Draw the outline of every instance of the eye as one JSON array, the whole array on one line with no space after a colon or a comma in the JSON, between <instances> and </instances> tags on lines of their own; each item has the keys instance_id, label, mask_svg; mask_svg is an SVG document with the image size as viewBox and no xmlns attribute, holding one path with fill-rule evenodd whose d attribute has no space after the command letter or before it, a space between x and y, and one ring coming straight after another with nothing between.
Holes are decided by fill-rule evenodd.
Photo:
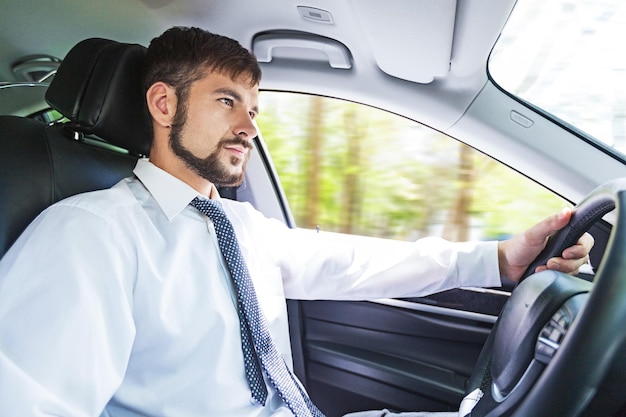
<instances>
[{"instance_id":1,"label":"eye","mask_svg":"<svg viewBox=\"0 0 626 417\"><path fill-rule=\"evenodd\" d=\"M249 112L250 118L254 120L256 117L258 115L254 112Z\"/></svg>"},{"instance_id":2,"label":"eye","mask_svg":"<svg viewBox=\"0 0 626 417\"><path fill-rule=\"evenodd\" d=\"M233 99L227 98L220 98L219 100L225 104L230 107L233 107L234 105L234 103Z\"/></svg>"}]
</instances>

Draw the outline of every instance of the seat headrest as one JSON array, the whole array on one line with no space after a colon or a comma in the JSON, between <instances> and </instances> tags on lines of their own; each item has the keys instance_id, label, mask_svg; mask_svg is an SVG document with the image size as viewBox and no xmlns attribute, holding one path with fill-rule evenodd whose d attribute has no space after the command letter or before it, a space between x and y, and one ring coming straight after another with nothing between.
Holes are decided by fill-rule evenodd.
<instances>
[{"instance_id":1,"label":"seat headrest","mask_svg":"<svg viewBox=\"0 0 626 417\"><path fill-rule=\"evenodd\" d=\"M146 48L136 44L127 44L105 39L93 38L82 41L71 49L61 64L46 94L46 100L55 109L70 120L71 128L82 133L95 135L114 145L124 148L135 154L148 155L151 142L151 131L142 84L142 77Z\"/></svg>"}]
</instances>

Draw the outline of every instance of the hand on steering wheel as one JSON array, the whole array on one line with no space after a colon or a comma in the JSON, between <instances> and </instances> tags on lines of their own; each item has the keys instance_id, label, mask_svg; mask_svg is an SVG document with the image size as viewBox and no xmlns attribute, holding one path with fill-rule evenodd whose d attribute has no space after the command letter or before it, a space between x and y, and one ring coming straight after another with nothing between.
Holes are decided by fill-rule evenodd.
<instances>
[{"instance_id":1,"label":"hand on steering wheel","mask_svg":"<svg viewBox=\"0 0 626 417\"><path fill-rule=\"evenodd\" d=\"M558 213L548 217L523 233L514 237L510 240L499 243L499 262L501 275L517 283L532 274L547 269L555 270L566 273L576 275L580 267L588 261L588 255L594 243L593 237L586 232L590 224L583 230L579 230L582 226L579 222L580 215L576 215L580 210L579 206L575 211L564 209ZM571 234L566 239L563 234ZM576 232L571 233L572 225ZM572 236L577 236L577 240L573 240ZM561 237L557 239L557 231Z\"/></svg>"},{"instance_id":2,"label":"hand on steering wheel","mask_svg":"<svg viewBox=\"0 0 626 417\"><path fill-rule=\"evenodd\" d=\"M521 281L510 297L485 344L469 382L467 392L480 390L483 395L471 412L471 417L531 416L535 417L578 416L586 409L587 415L613 415L622 404L623 398L611 404L612 397L601 396L600 384L606 384L612 369L626 369L614 366L626 358L626 338L622 329L626 319L626 225L626 178L608 183L594 190L571 212L571 218L565 227L552 235L543 250L524 272L520 272L520 261L511 262L513 251L505 245L506 261L514 264L514 270ZM582 246L573 250L578 257L590 242L580 239L592 225L615 208L616 218L602 261L596 270L593 284L556 270L535 271L551 259L573 256L564 251L580 242ZM521 248L532 246L533 236L521 237ZM619 374L619 380L626 380L626 375Z\"/></svg>"}]
</instances>

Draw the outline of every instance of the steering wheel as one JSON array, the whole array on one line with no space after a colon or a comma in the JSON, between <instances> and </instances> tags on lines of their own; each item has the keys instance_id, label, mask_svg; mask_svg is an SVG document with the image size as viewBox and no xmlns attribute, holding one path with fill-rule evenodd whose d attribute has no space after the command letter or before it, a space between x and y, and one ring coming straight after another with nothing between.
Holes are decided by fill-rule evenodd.
<instances>
[{"instance_id":1,"label":"steering wheel","mask_svg":"<svg viewBox=\"0 0 626 417\"><path fill-rule=\"evenodd\" d=\"M567 417L580 415L592 401L595 408L600 401L604 410L599 415L613 416L624 400L623 393L614 400L594 401L600 385L608 372L618 359L626 357L626 227L626 178L607 182L594 190L575 207L569 224L551 237L545 249L529 267L522 282L513 291L483 348L469 382L467 393L480 389L483 395L471 412L472 417L514 416L519 417ZM572 245L597 221L616 208L616 219L602 260L597 270L593 283L562 273L550 270L533 274L537 266L545 264L549 258L560 255L564 249Z\"/></svg>"}]
</instances>

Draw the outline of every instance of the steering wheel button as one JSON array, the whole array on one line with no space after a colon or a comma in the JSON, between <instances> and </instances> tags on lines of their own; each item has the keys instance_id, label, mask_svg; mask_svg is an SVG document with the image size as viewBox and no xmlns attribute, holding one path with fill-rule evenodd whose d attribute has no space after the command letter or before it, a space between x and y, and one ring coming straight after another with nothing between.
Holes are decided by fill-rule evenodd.
<instances>
[{"instance_id":1,"label":"steering wheel button","mask_svg":"<svg viewBox=\"0 0 626 417\"><path fill-rule=\"evenodd\" d=\"M550 338L550 336L555 329L555 328L548 324L542 330L540 334L540 336L546 338Z\"/></svg>"},{"instance_id":2,"label":"steering wheel button","mask_svg":"<svg viewBox=\"0 0 626 417\"><path fill-rule=\"evenodd\" d=\"M558 343L560 340L563 334L564 333L560 330L562 329L554 328L553 328L548 337L551 340Z\"/></svg>"},{"instance_id":3,"label":"steering wheel button","mask_svg":"<svg viewBox=\"0 0 626 417\"><path fill-rule=\"evenodd\" d=\"M549 363L549 362L556 352L555 348L545 343L540 339L536 345L535 356L536 360L545 364Z\"/></svg>"}]
</instances>

